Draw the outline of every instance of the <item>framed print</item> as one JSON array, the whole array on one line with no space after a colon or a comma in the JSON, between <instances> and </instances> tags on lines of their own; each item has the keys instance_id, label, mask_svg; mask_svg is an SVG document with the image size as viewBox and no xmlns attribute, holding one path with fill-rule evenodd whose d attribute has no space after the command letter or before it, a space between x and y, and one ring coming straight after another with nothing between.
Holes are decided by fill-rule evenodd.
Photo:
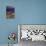
<instances>
[{"instance_id":1,"label":"framed print","mask_svg":"<svg viewBox=\"0 0 46 46\"><path fill-rule=\"evenodd\" d=\"M36 24L38 25L34 24L36 25L31 24L33 25L29 24L21 24L18 26L18 30L20 31L20 42L21 40L25 40L38 41L46 41L46 25L40 25ZM20 29L19 30L19 28L20 28ZM19 32L18 31L18 33L19 33Z\"/></svg>"},{"instance_id":2,"label":"framed print","mask_svg":"<svg viewBox=\"0 0 46 46\"><path fill-rule=\"evenodd\" d=\"M15 8L11 6L7 6L6 9L6 18L10 19L11 18L15 18Z\"/></svg>"},{"instance_id":3,"label":"framed print","mask_svg":"<svg viewBox=\"0 0 46 46\"><path fill-rule=\"evenodd\" d=\"M27 46L28 44L28 46L39 44L37 45L42 45L45 41L46 44L46 24L18 24L18 41L20 42L20 46ZM34 44L34 43L35 43L36 44ZM40 43L41 43L42 44L40 44Z\"/></svg>"}]
</instances>

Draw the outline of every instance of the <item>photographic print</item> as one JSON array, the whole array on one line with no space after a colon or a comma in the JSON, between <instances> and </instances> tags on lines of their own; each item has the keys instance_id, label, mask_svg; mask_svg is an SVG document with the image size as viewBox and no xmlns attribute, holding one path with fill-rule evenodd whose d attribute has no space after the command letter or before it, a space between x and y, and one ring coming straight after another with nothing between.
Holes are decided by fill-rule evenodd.
<instances>
[{"instance_id":1,"label":"photographic print","mask_svg":"<svg viewBox=\"0 0 46 46\"><path fill-rule=\"evenodd\" d=\"M6 18L10 18L8 19L12 18L15 18L15 8L11 6L7 6L6 9Z\"/></svg>"},{"instance_id":2,"label":"photographic print","mask_svg":"<svg viewBox=\"0 0 46 46\"><path fill-rule=\"evenodd\" d=\"M35 24L37 25L31 24L33 25L29 24L19 24L18 27L18 33L20 33L18 36L20 44L20 46L28 46L26 45L31 46L33 43L33 46L35 42L36 46L39 42L39 45L42 45L44 41L45 43L46 41L46 25L41 25L37 24L39 25ZM42 44L40 44L41 42Z\"/></svg>"}]
</instances>

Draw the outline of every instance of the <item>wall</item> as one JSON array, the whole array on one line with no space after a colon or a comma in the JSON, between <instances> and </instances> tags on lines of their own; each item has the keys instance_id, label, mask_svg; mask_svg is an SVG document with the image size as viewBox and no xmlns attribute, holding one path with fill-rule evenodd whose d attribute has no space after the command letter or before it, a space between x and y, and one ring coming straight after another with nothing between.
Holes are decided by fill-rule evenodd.
<instances>
[{"instance_id":1,"label":"wall","mask_svg":"<svg viewBox=\"0 0 46 46\"><path fill-rule=\"evenodd\" d=\"M7 37L10 31L11 33L11 31L14 32L12 31L17 32L18 32L17 29L17 24L46 24L46 0L0 0L0 44L3 43L8 43L8 41ZM15 19L11 19L9 20L8 18L8 20L4 17L6 17L6 7L7 5L11 5L11 6L15 7L15 17L16 15Z\"/></svg>"}]
</instances>

